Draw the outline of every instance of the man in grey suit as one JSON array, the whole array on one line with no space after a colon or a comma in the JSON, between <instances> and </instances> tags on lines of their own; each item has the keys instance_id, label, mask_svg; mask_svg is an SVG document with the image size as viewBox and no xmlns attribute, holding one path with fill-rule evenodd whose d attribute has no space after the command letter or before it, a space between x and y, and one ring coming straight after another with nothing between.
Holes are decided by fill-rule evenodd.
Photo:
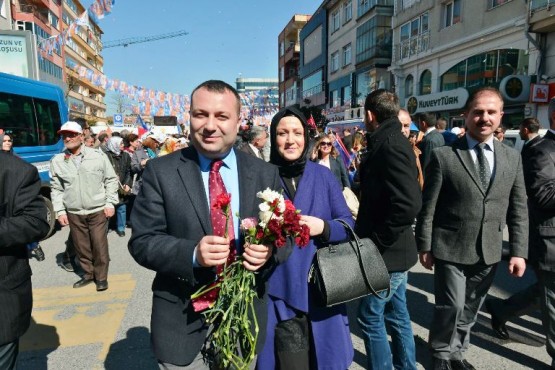
<instances>
[{"instance_id":1,"label":"man in grey suit","mask_svg":"<svg viewBox=\"0 0 555 370\"><path fill-rule=\"evenodd\" d=\"M211 172L219 172L227 193L231 194L232 233L239 239L239 218L256 217L258 212L257 192L270 188L278 191L282 190L277 168L239 150L233 149L240 123L240 97L234 88L222 81L211 80L200 84L191 95L191 140L192 146L148 162L142 176L143 184L136 199L132 216L133 232L129 244L130 253L139 264L157 272L152 286L153 294L151 325L151 342L161 369L208 369L201 352L209 328L200 312L195 312L190 296L204 285L215 281L215 268L225 263L231 251L230 242L242 253L244 268L257 272L257 296L253 302L259 330L256 349L261 349L265 338L267 316L266 283L275 265L286 257L284 247L273 252L270 246L250 244L243 252L241 245L221 235L214 228L209 201L214 184Z\"/></svg>"},{"instance_id":2,"label":"man in grey suit","mask_svg":"<svg viewBox=\"0 0 555 370\"><path fill-rule=\"evenodd\" d=\"M432 113L419 113L417 116L417 120L420 131L424 133L424 137L418 146L422 153L420 157L422 170L425 171L427 166L430 162L431 154L434 149L445 145L445 141L443 136L440 132L436 130L436 116Z\"/></svg>"},{"instance_id":3,"label":"man in grey suit","mask_svg":"<svg viewBox=\"0 0 555 370\"><path fill-rule=\"evenodd\" d=\"M434 150L427 168L423 193L423 206L417 221L416 235L420 261L425 268L430 269L435 265L435 305L429 340L435 369L475 369L464 357L470 341L470 331L476 320L478 312L492 283L498 263L501 259L504 225L509 227L510 252L509 273L518 277L522 276L526 267L525 260L528 254L528 220L525 189L521 158L517 151L504 145L493 139L493 133L500 124L503 113L503 100L497 89L486 87L476 90L469 98L465 107L465 119L467 134L455 142L451 147L445 146Z\"/></svg>"},{"instance_id":4,"label":"man in grey suit","mask_svg":"<svg viewBox=\"0 0 555 370\"><path fill-rule=\"evenodd\" d=\"M248 142L239 149L251 155L264 160L264 157L262 152L268 138L268 133L264 127L258 126L252 126L248 133Z\"/></svg>"},{"instance_id":5,"label":"man in grey suit","mask_svg":"<svg viewBox=\"0 0 555 370\"><path fill-rule=\"evenodd\" d=\"M29 265L27 253L27 244L41 239L48 233L47 212L45 204L40 195L40 179L36 168L13 155L0 152L0 324L0 369L15 369L18 353L19 339L29 327L31 318L32 300L31 269Z\"/></svg>"}]
</instances>

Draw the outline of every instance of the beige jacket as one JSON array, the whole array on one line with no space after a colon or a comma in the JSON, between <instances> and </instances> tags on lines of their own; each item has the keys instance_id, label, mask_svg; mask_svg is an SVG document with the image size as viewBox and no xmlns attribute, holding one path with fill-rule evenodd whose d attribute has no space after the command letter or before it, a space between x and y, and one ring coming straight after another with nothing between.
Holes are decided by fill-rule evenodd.
<instances>
[{"instance_id":1,"label":"beige jacket","mask_svg":"<svg viewBox=\"0 0 555 370\"><path fill-rule=\"evenodd\" d=\"M119 201L117 192L118 188L118 181L115 172L106 155L99 149L94 149L81 145L82 160L78 168L67 150L53 157L50 162L51 196L53 207L57 218L67 212L80 215L91 214L107 208L113 208Z\"/></svg>"}]
</instances>

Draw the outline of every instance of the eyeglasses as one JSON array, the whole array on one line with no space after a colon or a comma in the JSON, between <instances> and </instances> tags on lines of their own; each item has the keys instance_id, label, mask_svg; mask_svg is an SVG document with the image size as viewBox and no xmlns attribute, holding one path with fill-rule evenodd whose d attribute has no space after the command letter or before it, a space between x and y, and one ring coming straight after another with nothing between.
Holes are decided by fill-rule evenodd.
<instances>
[{"instance_id":1,"label":"eyeglasses","mask_svg":"<svg viewBox=\"0 0 555 370\"><path fill-rule=\"evenodd\" d=\"M333 144L330 142L322 142L319 144L321 147L326 146L330 146Z\"/></svg>"}]
</instances>

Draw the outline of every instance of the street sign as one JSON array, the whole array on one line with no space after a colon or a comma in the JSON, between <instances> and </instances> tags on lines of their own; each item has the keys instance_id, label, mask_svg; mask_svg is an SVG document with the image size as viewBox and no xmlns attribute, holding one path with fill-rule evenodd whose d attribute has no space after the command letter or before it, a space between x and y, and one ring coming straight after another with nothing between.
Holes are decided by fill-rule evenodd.
<instances>
[{"instance_id":1,"label":"street sign","mask_svg":"<svg viewBox=\"0 0 555 370\"><path fill-rule=\"evenodd\" d=\"M113 121L114 127L123 127L123 115L119 113L117 113L113 115Z\"/></svg>"}]
</instances>

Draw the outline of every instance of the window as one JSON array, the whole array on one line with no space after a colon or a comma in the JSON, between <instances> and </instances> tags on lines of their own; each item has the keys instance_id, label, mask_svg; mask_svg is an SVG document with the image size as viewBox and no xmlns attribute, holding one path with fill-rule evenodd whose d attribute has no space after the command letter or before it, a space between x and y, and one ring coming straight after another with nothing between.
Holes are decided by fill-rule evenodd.
<instances>
[{"instance_id":1,"label":"window","mask_svg":"<svg viewBox=\"0 0 555 370\"><path fill-rule=\"evenodd\" d=\"M284 42L282 41L281 43L280 41L279 48L280 57L284 55L285 50L284 46Z\"/></svg>"},{"instance_id":2,"label":"window","mask_svg":"<svg viewBox=\"0 0 555 370\"><path fill-rule=\"evenodd\" d=\"M0 93L0 122L8 123L3 127L5 131L11 134L15 147L24 146L51 145L55 144L59 141L59 137L57 133L61 126L61 119L57 102L50 100L29 97L20 95L4 93Z\"/></svg>"},{"instance_id":3,"label":"window","mask_svg":"<svg viewBox=\"0 0 555 370\"><path fill-rule=\"evenodd\" d=\"M78 13L77 7L73 1L74 0L64 0L66 4L67 4L70 9L72 9L75 14L79 14Z\"/></svg>"},{"instance_id":4,"label":"window","mask_svg":"<svg viewBox=\"0 0 555 370\"><path fill-rule=\"evenodd\" d=\"M339 9L335 11L334 11L331 16L332 20L331 25L331 33L333 33L339 30L340 26L340 11Z\"/></svg>"},{"instance_id":5,"label":"window","mask_svg":"<svg viewBox=\"0 0 555 370\"><path fill-rule=\"evenodd\" d=\"M343 67L348 65L351 64L351 44L349 44L344 47L343 48Z\"/></svg>"},{"instance_id":6,"label":"window","mask_svg":"<svg viewBox=\"0 0 555 370\"><path fill-rule=\"evenodd\" d=\"M444 5L444 22L445 20L444 26L449 27L461 21L461 0L454 0Z\"/></svg>"},{"instance_id":7,"label":"window","mask_svg":"<svg viewBox=\"0 0 555 370\"><path fill-rule=\"evenodd\" d=\"M406 58L426 50L429 48L429 13L425 12L408 22L402 25L400 29L400 59Z\"/></svg>"},{"instance_id":8,"label":"window","mask_svg":"<svg viewBox=\"0 0 555 370\"><path fill-rule=\"evenodd\" d=\"M424 95L431 94L431 90L432 90L431 86L432 76L431 72L429 70L425 70L422 74L420 80L420 95Z\"/></svg>"},{"instance_id":9,"label":"window","mask_svg":"<svg viewBox=\"0 0 555 370\"><path fill-rule=\"evenodd\" d=\"M360 63L375 58L391 58L392 50L392 40L391 17L378 15L370 19L357 28L356 35L356 63Z\"/></svg>"},{"instance_id":10,"label":"window","mask_svg":"<svg viewBox=\"0 0 555 370\"><path fill-rule=\"evenodd\" d=\"M0 0L0 16L4 18L7 18L6 4L6 0Z\"/></svg>"},{"instance_id":11,"label":"window","mask_svg":"<svg viewBox=\"0 0 555 370\"><path fill-rule=\"evenodd\" d=\"M50 23L54 28L59 29L59 19L55 14L50 11L49 14L49 19Z\"/></svg>"},{"instance_id":12,"label":"window","mask_svg":"<svg viewBox=\"0 0 555 370\"><path fill-rule=\"evenodd\" d=\"M352 18L352 0L348 0L348 1L344 3L343 8L343 22L344 24L351 20Z\"/></svg>"},{"instance_id":13,"label":"window","mask_svg":"<svg viewBox=\"0 0 555 370\"><path fill-rule=\"evenodd\" d=\"M302 92L302 97L303 99L319 93L323 91L322 80L323 75L323 71L321 69L316 72L304 79L303 78L302 87L303 91Z\"/></svg>"},{"instance_id":14,"label":"window","mask_svg":"<svg viewBox=\"0 0 555 370\"><path fill-rule=\"evenodd\" d=\"M377 5L390 6L394 7L394 0L358 0L357 17L359 18L364 15Z\"/></svg>"},{"instance_id":15,"label":"window","mask_svg":"<svg viewBox=\"0 0 555 370\"><path fill-rule=\"evenodd\" d=\"M340 105L340 101L339 90L334 90L330 92L330 102L329 106L332 107L336 107Z\"/></svg>"},{"instance_id":16,"label":"window","mask_svg":"<svg viewBox=\"0 0 555 370\"><path fill-rule=\"evenodd\" d=\"M284 80L284 68L282 65L280 68L280 81L283 82Z\"/></svg>"},{"instance_id":17,"label":"window","mask_svg":"<svg viewBox=\"0 0 555 370\"><path fill-rule=\"evenodd\" d=\"M351 105L351 86L346 86L344 87L343 88L343 105Z\"/></svg>"},{"instance_id":18,"label":"window","mask_svg":"<svg viewBox=\"0 0 555 370\"><path fill-rule=\"evenodd\" d=\"M494 8L501 5L508 3L508 2L512 0L488 0L488 9Z\"/></svg>"},{"instance_id":19,"label":"window","mask_svg":"<svg viewBox=\"0 0 555 370\"><path fill-rule=\"evenodd\" d=\"M330 65L331 71L332 73L337 71L339 68L339 52L337 51L331 54L331 61Z\"/></svg>"},{"instance_id":20,"label":"window","mask_svg":"<svg viewBox=\"0 0 555 370\"><path fill-rule=\"evenodd\" d=\"M405 98L414 95L414 80L413 76L409 74L406 78L405 81Z\"/></svg>"}]
</instances>

